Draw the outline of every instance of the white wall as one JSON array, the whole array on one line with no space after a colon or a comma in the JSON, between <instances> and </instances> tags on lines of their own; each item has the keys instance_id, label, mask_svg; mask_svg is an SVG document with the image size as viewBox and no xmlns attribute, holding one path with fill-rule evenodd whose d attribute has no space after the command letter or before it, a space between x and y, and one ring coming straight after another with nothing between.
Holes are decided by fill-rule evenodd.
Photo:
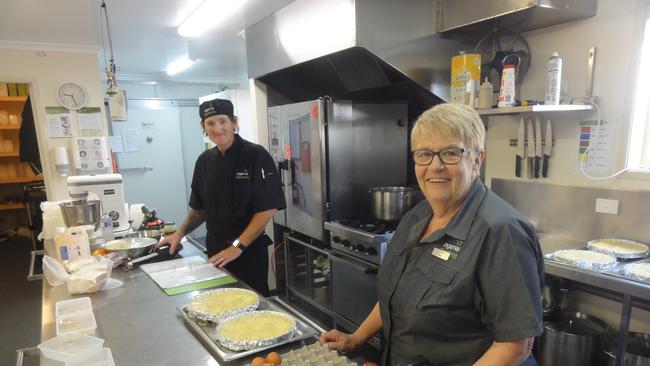
<instances>
[{"instance_id":1,"label":"white wall","mask_svg":"<svg viewBox=\"0 0 650 366\"><path fill-rule=\"evenodd\" d=\"M531 31L525 34L533 55L530 69L521 86L521 99L544 99L546 59L556 50L563 59L563 84L568 94L574 97L583 96L586 84L587 51L592 46L597 46L597 53L593 94L599 96L603 119L617 122L617 135L612 150L612 171L624 168L631 118L632 104L641 40L645 18L647 2L643 0L604 1L600 0L596 17ZM556 140L550 165L549 178L540 181L559 185L588 186L617 189L650 190L650 173L643 179L631 179L625 176L606 181L595 181L587 179L574 171L577 149L576 122L581 119L595 119L597 114L590 112L548 114L543 118L550 117L553 123L553 133ZM518 116L503 116L489 118L487 143L486 178L488 184L492 177L514 179L515 148L508 145L509 140L517 137ZM580 310L598 317L617 327L620 319L621 304L581 292L576 292L569 297L572 304ZM650 333L650 313L634 308L630 329Z\"/></svg>"},{"instance_id":2,"label":"white wall","mask_svg":"<svg viewBox=\"0 0 650 366\"><path fill-rule=\"evenodd\" d=\"M103 87L99 78L99 68L96 53L58 52L6 49L0 49L0 80L7 82L19 82L31 84L31 95L41 158L43 167L48 200L60 200L68 198L65 181L56 171L53 156L53 149L57 146L66 146L71 153L71 138L49 138L47 131L45 106L59 106L56 96L58 87L65 82L74 82L86 88L89 99L86 107L99 107L102 111L102 136L108 136L103 103L104 98ZM78 137L78 129L75 112L73 115L73 135Z\"/></svg>"}]
</instances>

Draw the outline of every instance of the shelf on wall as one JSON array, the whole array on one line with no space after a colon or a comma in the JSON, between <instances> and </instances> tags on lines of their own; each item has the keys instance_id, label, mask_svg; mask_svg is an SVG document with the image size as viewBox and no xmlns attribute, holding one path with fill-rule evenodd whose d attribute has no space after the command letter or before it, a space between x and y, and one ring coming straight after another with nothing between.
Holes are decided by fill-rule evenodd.
<instances>
[{"instance_id":1,"label":"shelf on wall","mask_svg":"<svg viewBox=\"0 0 650 366\"><path fill-rule=\"evenodd\" d=\"M25 102L27 101L27 97L25 96L0 96L0 102Z\"/></svg>"},{"instance_id":2,"label":"shelf on wall","mask_svg":"<svg viewBox=\"0 0 650 366\"><path fill-rule=\"evenodd\" d=\"M0 204L0 211L8 210L12 210L21 209L25 208L25 205L22 203L2 203L4 204Z\"/></svg>"},{"instance_id":3,"label":"shelf on wall","mask_svg":"<svg viewBox=\"0 0 650 366\"><path fill-rule=\"evenodd\" d=\"M555 112L578 111L588 111L594 108L590 105L567 104L565 105L540 105L526 106L503 108L496 108L477 110L477 113L482 116L503 115L525 113L546 113Z\"/></svg>"},{"instance_id":4,"label":"shelf on wall","mask_svg":"<svg viewBox=\"0 0 650 366\"><path fill-rule=\"evenodd\" d=\"M20 126L17 126L14 125L10 126L0 126L0 130L20 130Z\"/></svg>"},{"instance_id":5,"label":"shelf on wall","mask_svg":"<svg viewBox=\"0 0 650 366\"><path fill-rule=\"evenodd\" d=\"M41 175L37 176L31 177L25 177L10 179L6 179L0 180L0 184L4 184L23 183L27 183L31 182L42 181L43 179Z\"/></svg>"},{"instance_id":6,"label":"shelf on wall","mask_svg":"<svg viewBox=\"0 0 650 366\"><path fill-rule=\"evenodd\" d=\"M0 157L19 157L19 153L17 152L13 153L0 153Z\"/></svg>"}]
</instances>

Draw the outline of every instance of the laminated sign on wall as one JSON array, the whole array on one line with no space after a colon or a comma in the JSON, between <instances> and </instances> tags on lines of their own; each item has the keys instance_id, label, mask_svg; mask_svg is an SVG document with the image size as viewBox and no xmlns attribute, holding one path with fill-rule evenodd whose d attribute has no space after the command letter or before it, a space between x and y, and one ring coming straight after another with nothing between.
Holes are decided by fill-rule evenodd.
<instances>
[{"instance_id":1,"label":"laminated sign on wall","mask_svg":"<svg viewBox=\"0 0 650 366\"><path fill-rule=\"evenodd\" d=\"M82 171L89 171L104 170L107 166L107 161L105 152L106 150L106 143L104 137L95 137L91 138L76 138L76 148L78 156L79 165L78 168Z\"/></svg>"},{"instance_id":2,"label":"laminated sign on wall","mask_svg":"<svg viewBox=\"0 0 650 366\"><path fill-rule=\"evenodd\" d=\"M599 128L596 120L584 120L577 123L577 151L575 168L577 173L582 171L580 165L584 160L584 170L588 173L609 173L610 171L612 146L614 141L615 122L601 120Z\"/></svg>"}]
</instances>

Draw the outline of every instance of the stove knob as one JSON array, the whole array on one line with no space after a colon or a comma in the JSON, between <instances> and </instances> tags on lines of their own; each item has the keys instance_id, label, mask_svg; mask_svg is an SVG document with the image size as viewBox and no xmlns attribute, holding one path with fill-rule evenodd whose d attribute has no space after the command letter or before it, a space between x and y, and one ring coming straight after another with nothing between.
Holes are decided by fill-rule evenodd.
<instances>
[{"instance_id":1,"label":"stove knob","mask_svg":"<svg viewBox=\"0 0 650 366\"><path fill-rule=\"evenodd\" d=\"M371 247L366 249L366 254L371 255L377 255L378 253L376 249Z\"/></svg>"},{"instance_id":2,"label":"stove knob","mask_svg":"<svg viewBox=\"0 0 650 366\"><path fill-rule=\"evenodd\" d=\"M350 243L349 240L345 239L344 239L341 242L341 243L344 247L348 247L352 245Z\"/></svg>"},{"instance_id":3,"label":"stove knob","mask_svg":"<svg viewBox=\"0 0 650 366\"><path fill-rule=\"evenodd\" d=\"M365 247L363 245L359 244L355 246L354 245L354 249L359 252L365 252Z\"/></svg>"},{"instance_id":4,"label":"stove knob","mask_svg":"<svg viewBox=\"0 0 650 366\"><path fill-rule=\"evenodd\" d=\"M338 244L338 243L342 242L341 241L340 237L337 236L333 236L332 239L333 242Z\"/></svg>"}]
</instances>

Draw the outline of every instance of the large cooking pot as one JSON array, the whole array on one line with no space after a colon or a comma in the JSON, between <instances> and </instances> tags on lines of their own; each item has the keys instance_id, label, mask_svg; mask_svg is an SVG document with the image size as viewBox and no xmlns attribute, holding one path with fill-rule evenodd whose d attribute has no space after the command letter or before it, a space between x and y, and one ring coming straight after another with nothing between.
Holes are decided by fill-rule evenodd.
<instances>
[{"instance_id":1,"label":"large cooking pot","mask_svg":"<svg viewBox=\"0 0 650 366\"><path fill-rule=\"evenodd\" d=\"M409 210L413 207L416 201L416 189L408 187L374 187L369 189L371 208L371 218L382 221L397 221Z\"/></svg>"},{"instance_id":2,"label":"large cooking pot","mask_svg":"<svg viewBox=\"0 0 650 366\"><path fill-rule=\"evenodd\" d=\"M608 328L605 322L597 318L579 312L577 313L565 313L556 321L550 321L544 322L544 332L540 339L537 357L540 365L545 366L570 365L575 366L591 366L600 364L601 345Z\"/></svg>"},{"instance_id":3,"label":"large cooking pot","mask_svg":"<svg viewBox=\"0 0 650 366\"><path fill-rule=\"evenodd\" d=\"M639 333L635 332L629 332L626 341L626 350L623 363L620 363L625 366L650 366L650 334ZM604 343L604 355L607 366L615 366L615 358L618 341L618 333L611 333L608 334Z\"/></svg>"}]
</instances>

